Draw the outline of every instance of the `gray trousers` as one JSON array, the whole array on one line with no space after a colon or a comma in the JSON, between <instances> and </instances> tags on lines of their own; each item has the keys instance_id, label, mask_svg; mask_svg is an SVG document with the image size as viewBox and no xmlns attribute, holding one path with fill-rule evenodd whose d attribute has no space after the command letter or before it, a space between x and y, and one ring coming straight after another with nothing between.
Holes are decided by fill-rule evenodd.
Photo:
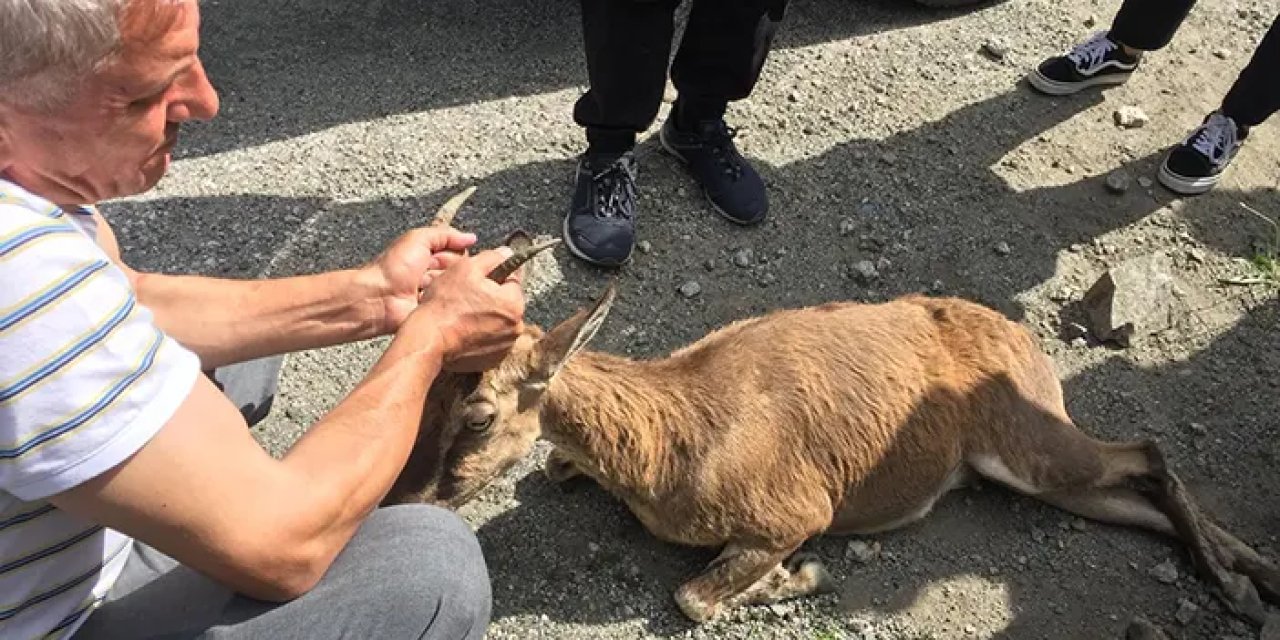
<instances>
[{"instance_id":1,"label":"gray trousers","mask_svg":"<svg viewBox=\"0 0 1280 640\"><path fill-rule=\"evenodd\" d=\"M321 582L305 595L285 604L268 603L241 596L148 546L137 542L124 570L102 606L94 612L73 637L77 640L161 638L317 640L344 638L481 640L491 616L491 592L487 568L479 543L469 526L451 511L425 505L403 505L375 510L336 559ZM243 412L252 423L265 417L275 386L281 360L269 359L217 370L212 376Z\"/></svg>"}]
</instances>

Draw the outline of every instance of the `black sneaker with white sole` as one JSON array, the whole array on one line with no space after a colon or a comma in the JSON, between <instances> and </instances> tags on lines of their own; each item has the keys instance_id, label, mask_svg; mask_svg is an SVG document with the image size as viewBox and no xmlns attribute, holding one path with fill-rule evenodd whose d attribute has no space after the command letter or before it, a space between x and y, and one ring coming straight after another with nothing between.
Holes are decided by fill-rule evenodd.
<instances>
[{"instance_id":1,"label":"black sneaker with white sole","mask_svg":"<svg viewBox=\"0 0 1280 640\"><path fill-rule=\"evenodd\" d=\"M764 221L768 210L767 194L763 179L738 151L733 141L736 132L721 119L700 122L693 131L683 131L677 128L674 113L664 124L660 132L660 141L663 149L684 163L691 174L700 185L713 208L724 218L741 225L755 225Z\"/></svg>"},{"instance_id":2,"label":"black sneaker with white sole","mask_svg":"<svg viewBox=\"0 0 1280 640\"><path fill-rule=\"evenodd\" d=\"M1160 168L1158 178L1161 183L1172 191L1184 195L1196 195L1210 191L1219 181L1222 174L1236 155L1248 134L1248 128L1238 126L1233 119L1216 111L1207 116L1201 125L1192 132L1182 143L1170 150Z\"/></svg>"},{"instance_id":3,"label":"black sneaker with white sole","mask_svg":"<svg viewBox=\"0 0 1280 640\"><path fill-rule=\"evenodd\" d=\"M636 163L632 151L621 155L605 156L584 155L579 161L575 179L575 189L570 209L563 222L563 239L571 252L585 261L602 266L620 266L629 260L635 245L636 185Z\"/></svg>"},{"instance_id":4,"label":"black sneaker with white sole","mask_svg":"<svg viewBox=\"0 0 1280 640\"><path fill-rule=\"evenodd\" d=\"M1116 85L1125 83L1139 65L1141 56L1127 56L1121 46L1109 38L1107 32L1099 32L1064 55L1045 60L1026 77L1030 85L1045 94L1057 96L1070 95L1089 87L1101 85Z\"/></svg>"}]
</instances>

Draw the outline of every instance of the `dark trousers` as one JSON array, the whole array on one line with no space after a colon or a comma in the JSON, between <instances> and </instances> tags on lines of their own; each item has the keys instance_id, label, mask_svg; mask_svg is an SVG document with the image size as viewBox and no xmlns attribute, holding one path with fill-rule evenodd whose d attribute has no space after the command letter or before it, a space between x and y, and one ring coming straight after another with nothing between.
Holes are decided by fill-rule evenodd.
<instances>
[{"instance_id":1,"label":"dark trousers","mask_svg":"<svg viewBox=\"0 0 1280 640\"><path fill-rule=\"evenodd\" d=\"M266 418L272 407L278 387L278 383L284 356L278 355L221 367L204 373L238 408L249 426L254 426Z\"/></svg>"},{"instance_id":2,"label":"dark trousers","mask_svg":"<svg viewBox=\"0 0 1280 640\"><path fill-rule=\"evenodd\" d=\"M636 134L649 128L656 116L663 96L674 33L676 11L681 0L581 0L584 39L590 88L575 104L573 115L579 125L585 127L593 151L623 152L633 146ZM756 84L785 8L786 0L693 0L688 23L671 69L671 79L678 92L677 105L681 123L721 117L728 102L748 97Z\"/></svg>"},{"instance_id":3,"label":"dark trousers","mask_svg":"<svg viewBox=\"0 0 1280 640\"><path fill-rule=\"evenodd\" d=\"M1254 52L1250 62L1239 75L1222 103L1222 112L1241 126L1250 127L1260 124L1280 109L1280 17L1278 17ZM1115 17L1110 32L1111 39L1138 50L1153 51L1167 46L1195 3L1195 0L1126 0Z\"/></svg>"}]
</instances>

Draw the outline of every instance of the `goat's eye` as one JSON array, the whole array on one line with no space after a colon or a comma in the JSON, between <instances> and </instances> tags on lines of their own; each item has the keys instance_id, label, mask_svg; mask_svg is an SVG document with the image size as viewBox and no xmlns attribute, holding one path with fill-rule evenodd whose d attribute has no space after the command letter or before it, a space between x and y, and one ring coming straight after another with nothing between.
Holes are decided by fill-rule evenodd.
<instances>
[{"instance_id":1,"label":"goat's eye","mask_svg":"<svg viewBox=\"0 0 1280 640\"><path fill-rule=\"evenodd\" d=\"M467 428L473 431L480 432L486 431L491 428L494 422L496 414L492 413L486 413L482 414L476 414L468 417L466 423Z\"/></svg>"}]
</instances>

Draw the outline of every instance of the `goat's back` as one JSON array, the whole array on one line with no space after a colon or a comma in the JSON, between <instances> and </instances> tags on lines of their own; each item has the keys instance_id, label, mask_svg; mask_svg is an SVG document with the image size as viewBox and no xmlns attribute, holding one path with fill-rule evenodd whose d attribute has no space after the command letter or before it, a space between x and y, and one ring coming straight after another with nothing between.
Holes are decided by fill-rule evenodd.
<instances>
[{"instance_id":1,"label":"goat's back","mask_svg":"<svg viewBox=\"0 0 1280 640\"><path fill-rule=\"evenodd\" d=\"M742 514L763 511L761 524L776 528L777 519L818 510L859 512L867 522L851 524L854 529L904 516L903 509L936 495L961 464L967 451L982 449L1005 437L1012 405L1030 399L1050 410L1061 411L1060 388L1050 363L1027 331L993 310L961 299L912 296L881 304L838 303L782 311L728 325L666 359L670 378L679 380L705 415L696 425L702 445L685 460L700 497Z\"/></svg>"}]
</instances>

